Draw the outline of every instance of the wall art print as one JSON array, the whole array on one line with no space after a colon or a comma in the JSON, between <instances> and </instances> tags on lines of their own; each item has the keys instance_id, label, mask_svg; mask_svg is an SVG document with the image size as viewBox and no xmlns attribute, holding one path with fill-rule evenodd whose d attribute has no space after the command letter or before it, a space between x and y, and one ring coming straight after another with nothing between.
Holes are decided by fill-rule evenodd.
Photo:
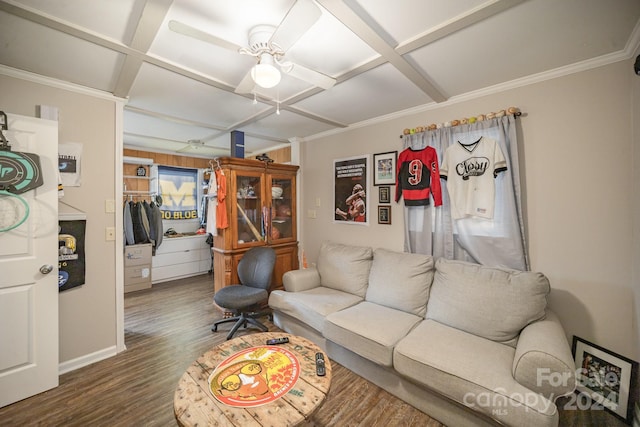
<instances>
[{"instance_id":1,"label":"wall art print","mask_svg":"<svg viewBox=\"0 0 640 427\"><path fill-rule=\"evenodd\" d=\"M633 388L637 383L638 369L638 363L623 356L612 352L574 335L572 348L576 369L576 391L588 397L596 404L631 424L633 416L633 409L634 403L632 398L635 394Z\"/></svg>"},{"instance_id":2,"label":"wall art print","mask_svg":"<svg viewBox=\"0 0 640 427\"><path fill-rule=\"evenodd\" d=\"M368 184L369 155L334 160L334 221L351 224L368 225L369 221L369 212L367 200Z\"/></svg>"}]
</instances>

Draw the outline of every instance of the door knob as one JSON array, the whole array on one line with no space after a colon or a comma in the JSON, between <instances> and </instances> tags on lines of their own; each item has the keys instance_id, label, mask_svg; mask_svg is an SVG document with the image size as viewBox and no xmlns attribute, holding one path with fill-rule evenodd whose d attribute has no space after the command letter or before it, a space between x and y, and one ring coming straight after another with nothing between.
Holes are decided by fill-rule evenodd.
<instances>
[{"instance_id":1,"label":"door knob","mask_svg":"<svg viewBox=\"0 0 640 427\"><path fill-rule=\"evenodd\" d=\"M42 274L48 274L52 272L53 270L53 266L49 264L44 264L46 265L42 265L39 270Z\"/></svg>"}]
</instances>

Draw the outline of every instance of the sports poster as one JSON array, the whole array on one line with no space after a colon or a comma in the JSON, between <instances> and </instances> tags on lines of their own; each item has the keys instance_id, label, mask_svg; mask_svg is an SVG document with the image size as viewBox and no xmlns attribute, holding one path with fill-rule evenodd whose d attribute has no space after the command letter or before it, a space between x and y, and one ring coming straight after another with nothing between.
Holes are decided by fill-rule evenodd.
<instances>
[{"instance_id":1,"label":"sports poster","mask_svg":"<svg viewBox=\"0 0 640 427\"><path fill-rule=\"evenodd\" d=\"M369 216L368 213L368 204L366 198L368 186L369 155L334 160L334 221L353 224L368 225Z\"/></svg>"}]
</instances>

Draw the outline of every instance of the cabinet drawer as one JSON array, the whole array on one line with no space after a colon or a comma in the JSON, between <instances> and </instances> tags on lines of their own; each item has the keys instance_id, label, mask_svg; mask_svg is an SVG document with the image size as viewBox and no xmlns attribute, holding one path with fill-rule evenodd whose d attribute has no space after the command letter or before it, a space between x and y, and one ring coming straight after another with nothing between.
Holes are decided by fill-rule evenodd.
<instances>
[{"instance_id":1,"label":"cabinet drawer","mask_svg":"<svg viewBox=\"0 0 640 427\"><path fill-rule=\"evenodd\" d=\"M125 267L129 266L133 266L147 264L151 264L152 253L152 249L151 244L141 244L137 245L129 245L125 246L124 263Z\"/></svg>"},{"instance_id":2,"label":"cabinet drawer","mask_svg":"<svg viewBox=\"0 0 640 427\"><path fill-rule=\"evenodd\" d=\"M198 251L194 250L186 250L188 251L177 252L162 254L157 254L153 257L152 264L154 268L169 266L175 265L188 262L198 261L200 256Z\"/></svg>"},{"instance_id":3,"label":"cabinet drawer","mask_svg":"<svg viewBox=\"0 0 640 427\"><path fill-rule=\"evenodd\" d=\"M190 276L201 273L200 266L200 261L191 262L159 267L154 267L153 272L153 282L158 283L162 281L171 280L182 277Z\"/></svg>"},{"instance_id":4,"label":"cabinet drawer","mask_svg":"<svg viewBox=\"0 0 640 427\"><path fill-rule=\"evenodd\" d=\"M189 250L196 250L204 248L209 248L209 246L206 242L206 236L190 236L188 237L184 237L164 238L160 246L156 251L156 255Z\"/></svg>"},{"instance_id":5,"label":"cabinet drawer","mask_svg":"<svg viewBox=\"0 0 640 427\"><path fill-rule=\"evenodd\" d=\"M139 265L141 266L126 267L124 270L124 278L125 286L133 284L148 282L150 285L152 278L152 271L150 265Z\"/></svg>"}]
</instances>

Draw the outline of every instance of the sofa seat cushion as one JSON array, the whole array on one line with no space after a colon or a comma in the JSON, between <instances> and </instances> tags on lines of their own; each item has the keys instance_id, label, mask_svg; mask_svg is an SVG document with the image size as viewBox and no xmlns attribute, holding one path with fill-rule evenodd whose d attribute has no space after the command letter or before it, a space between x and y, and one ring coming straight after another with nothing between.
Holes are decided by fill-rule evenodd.
<instances>
[{"instance_id":1,"label":"sofa seat cushion","mask_svg":"<svg viewBox=\"0 0 640 427\"><path fill-rule=\"evenodd\" d=\"M434 276L434 262L432 256L419 254L395 252L379 248L374 251L373 260L365 300L381 305L414 314L421 317L425 316L429 291Z\"/></svg>"},{"instance_id":2,"label":"sofa seat cushion","mask_svg":"<svg viewBox=\"0 0 640 427\"><path fill-rule=\"evenodd\" d=\"M487 267L476 264L439 258L436 263L436 270L427 307L426 317L455 328L498 342L509 342L513 345L521 330L531 322L544 318L547 302L546 298L550 291L549 281L543 274L539 273Z\"/></svg>"},{"instance_id":3,"label":"sofa seat cushion","mask_svg":"<svg viewBox=\"0 0 640 427\"><path fill-rule=\"evenodd\" d=\"M317 262L317 269L319 273L322 286L350 293L358 296L364 298L366 292L373 255L373 250L369 247L354 246L325 241L321 246Z\"/></svg>"},{"instance_id":4,"label":"sofa seat cushion","mask_svg":"<svg viewBox=\"0 0 640 427\"><path fill-rule=\"evenodd\" d=\"M418 325L404 338L397 343L394 352L393 363L395 370L412 381L437 391L455 401L498 420L506 425L533 425L548 426L557 425L558 415L555 404L543 396L530 390L516 382L511 373L515 350L511 347L467 333L432 320L425 320Z\"/></svg>"},{"instance_id":5,"label":"sofa seat cushion","mask_svg":"<svg viewBox=\"0 0 640 427\"><path fill-rule=\"evenodd\" d=\"M362 301L361 297L348 293L321 286L320 287L298 292L289 292L281 290L272 291L269 297L269 306L274 310L280 311L303 322L320 333L324 331L325 318L332 313L354 305Z\"/></svg>"},{"instance_id":6,"label":"sofa seat cushion","mask_svg":"<svg viewBox=\"0 0 640 427\"><path fill-rule=\"evenodd\" d=\"M325 324L324 333L325 338L347 348L357 354L378 364L391 367L393 358L393 349L398 340L406 335L422 318L412 314L364 301L346 309L332 313L328 316Z\"/></svg>"}]
</instances>

